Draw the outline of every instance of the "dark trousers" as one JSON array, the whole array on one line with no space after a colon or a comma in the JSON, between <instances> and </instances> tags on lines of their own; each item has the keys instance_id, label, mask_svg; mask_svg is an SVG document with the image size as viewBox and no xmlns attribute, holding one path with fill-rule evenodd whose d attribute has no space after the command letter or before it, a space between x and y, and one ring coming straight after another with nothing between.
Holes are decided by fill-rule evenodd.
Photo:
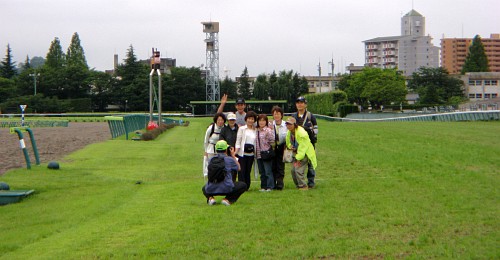
<instances>
[{"instance_id":1,"label":"dark trousers","mask_svg":"<svg viewBox=\"0 0 500 260\"><path fill-rule=\"evenodd\" d=\"M315 187L315 182L316 172L311 162L309 162L308 165L307 177L308 181L308 187ZM315 150L315 145L313 142L313 146Z\"/></svg>"},{"instance_id":2,"label":"dark trousers","mask_svg":"<svg viewBox=\"0 0 500 260\"><path fill-rule=\"evenodd\" d=\"M234 185L233 190L229 193L222 193L210 194L206 193L205 188L205 186L202 187L202 191L205 196L208 200L209 197L218 196L224 196L225 194L225 197L231 204L236 202L243 193L247 190L247 186L245 183L241 182L235 182Z\"/></svg>"},{"instance_id":3,"label":"dark trousers","mask_svg":"<svg viewBox=\"0 0 500 260\"><path fill-rule=\"evenodd\" d=\"M254 156L246 156L246 155L242 157L239 157L240 168L241 168L239 172L238 173L238 181L246 183L247 187L247 189L249 189L251 184L251 179L250 177L252 168L254 161Z\"/></svg>"},{"instance_id":4,"label":"dark trousers","mask_svg":"<svg viewBox=\"0 0 500 260\"><path fill-rule=\"evenodd\" d=\"M273 159L272 172L273 172L274 180L275 186L274 184L275 189L280 190L282 190L284 187L285 164L283 161L283 155L285 147L285 144L281 144L283 145L278 145L275 150L276 155Z\"/></svg>"}]
</instances>

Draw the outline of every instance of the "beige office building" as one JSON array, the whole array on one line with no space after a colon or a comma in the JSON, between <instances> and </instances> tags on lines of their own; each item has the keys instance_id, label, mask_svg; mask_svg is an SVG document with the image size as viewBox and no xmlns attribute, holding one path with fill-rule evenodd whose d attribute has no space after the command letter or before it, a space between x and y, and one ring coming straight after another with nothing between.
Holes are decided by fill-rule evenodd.
<instances>
[{"instance_id":1,"label":"beige office building","mask_svg":"<svg viewBox=\"0 0 500 260\"><path fill-rule=\"evenodd\" d=\"M432 37L425 34L425 18L415 10L412 10L401 18L401 35L397 36L379 37L364 41L365 45L365 66L381 68L396 68L401 71L405 76L409 76L421 67L439 67L439 47L432 45Z\"/></svg>"},{"instance_id":2,"label":"beige office building","mask_svg":"<svg viewBox=\"0 0 500 260\"><path fill-rule=\"evenodd\" d=\"M446 68L450 74L460 74L473 39L471 38L443 38L441 41L441 59L442 67ZM490 72L500 72L500 34L491 34L490 38L482 38L481 40L484 46L489 65Z\"/></svg>"}]
</instances>

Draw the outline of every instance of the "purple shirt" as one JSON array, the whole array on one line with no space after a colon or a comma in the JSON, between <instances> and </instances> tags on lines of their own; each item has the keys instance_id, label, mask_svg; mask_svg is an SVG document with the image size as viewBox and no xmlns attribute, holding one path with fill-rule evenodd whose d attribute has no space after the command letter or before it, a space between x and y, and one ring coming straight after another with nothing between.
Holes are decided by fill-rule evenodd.
<instances>
[{"instance_id":1,"label":"purple shirt","mask_svg":"<svg viewBox=\"0 0 500 260\"><path fill-rule=\"evenodd\" d=\"M225 178L222 182L216 183L207 182L206 187L205 185L205 190L207 194L226 194L231 192L234 186L232 179L231 170L237 171L238 170L238 166L233 158L222 153L220 153L216 156L223 157L224 157L225 166L226 170L226 174Z\"/></svg>"}]
</instances>

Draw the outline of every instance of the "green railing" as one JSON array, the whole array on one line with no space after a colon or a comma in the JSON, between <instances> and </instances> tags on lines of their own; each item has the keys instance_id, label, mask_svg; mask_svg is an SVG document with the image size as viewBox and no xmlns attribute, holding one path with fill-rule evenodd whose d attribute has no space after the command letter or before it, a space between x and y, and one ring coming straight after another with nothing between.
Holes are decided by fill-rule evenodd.
<instances>
[{"instance_id":1,"label":"green railing","mask_svg":"<svg viewBox=\"0 0 500 260\"><path fill-rule=\"evenodd\" d=\"M420 122L443 121L489 121L500 120L500 110L492 110L490 111L472 111L462 112L440 113L436 114L416 115L409 116L403 117L383 118L371 119L354 119L346 118L332 117L321 115L314 115L318 118L324 119L329 121L350 122L377 122L392 121L415 122Z\"/></svg>"},{"instance_id":2,"label":"green railing","mask_svg":"<svg viewBox=\"0 0 500 260\"><path fill-rule=\"evenodd\" d=\"M40 120L34 120L32 121L26 121L24 122L24 126L33 128L38 127L68 127L68 120L56 120L52 121ZM0 128L2 128L21 127L21 122L13 121L4 121L0 122Z\"/></svg>"},{"instance_id":3,"label":"green railing","mask_svg":"<svg viewBox=\"0 0 500 260\"><path fill-rule=\"evenodd\" d=\"M133 132L138 130L145 129L149 121L149 115L143 114L137 114L135 115L125 115L109 116L105 116L109 126L112 138L114 139L120 136L125 135L125 139L128 140L129 138L129 133ZM166 124L179 124L179 120L175 120L167 118L162 118L162 122ZM153 121L158 121L158 116L153 116Z\"/></svg>"}]
</instances>

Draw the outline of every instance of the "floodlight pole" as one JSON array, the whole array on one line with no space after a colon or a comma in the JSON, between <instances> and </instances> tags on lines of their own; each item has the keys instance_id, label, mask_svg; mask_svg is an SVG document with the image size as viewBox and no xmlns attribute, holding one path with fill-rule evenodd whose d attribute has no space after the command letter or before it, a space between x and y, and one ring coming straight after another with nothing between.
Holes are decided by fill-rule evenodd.
<instances>
[{"instance_id":1,"label":"floodlight pole","mask_svg":"<svg viewBox=\"0 0 500 260\"><path fill-rule=\"evenodd\" d=\"M204 40L206 47L206 70L205 68L206 76L206 101L219 101L220 99L219 69L219 42L218 38L219 28L219 22L202 22L203 27L203 31L206 35L206 39ZM216 108L212 104L210 111L207 109L206 113L211 113Z\"/></svg>"},{"instance_id":2,"label":"floodlight pole","mask_svg":"<svg viewBox=\"0 0 500 260\"><path fill-rule=\"evenodd\" d=\"M28 75L34 78L34 96L36 96L37 92L36 80L38 76L39 78L40 74L41 73L33 73Z\"/></svg>"}]
</instances>

